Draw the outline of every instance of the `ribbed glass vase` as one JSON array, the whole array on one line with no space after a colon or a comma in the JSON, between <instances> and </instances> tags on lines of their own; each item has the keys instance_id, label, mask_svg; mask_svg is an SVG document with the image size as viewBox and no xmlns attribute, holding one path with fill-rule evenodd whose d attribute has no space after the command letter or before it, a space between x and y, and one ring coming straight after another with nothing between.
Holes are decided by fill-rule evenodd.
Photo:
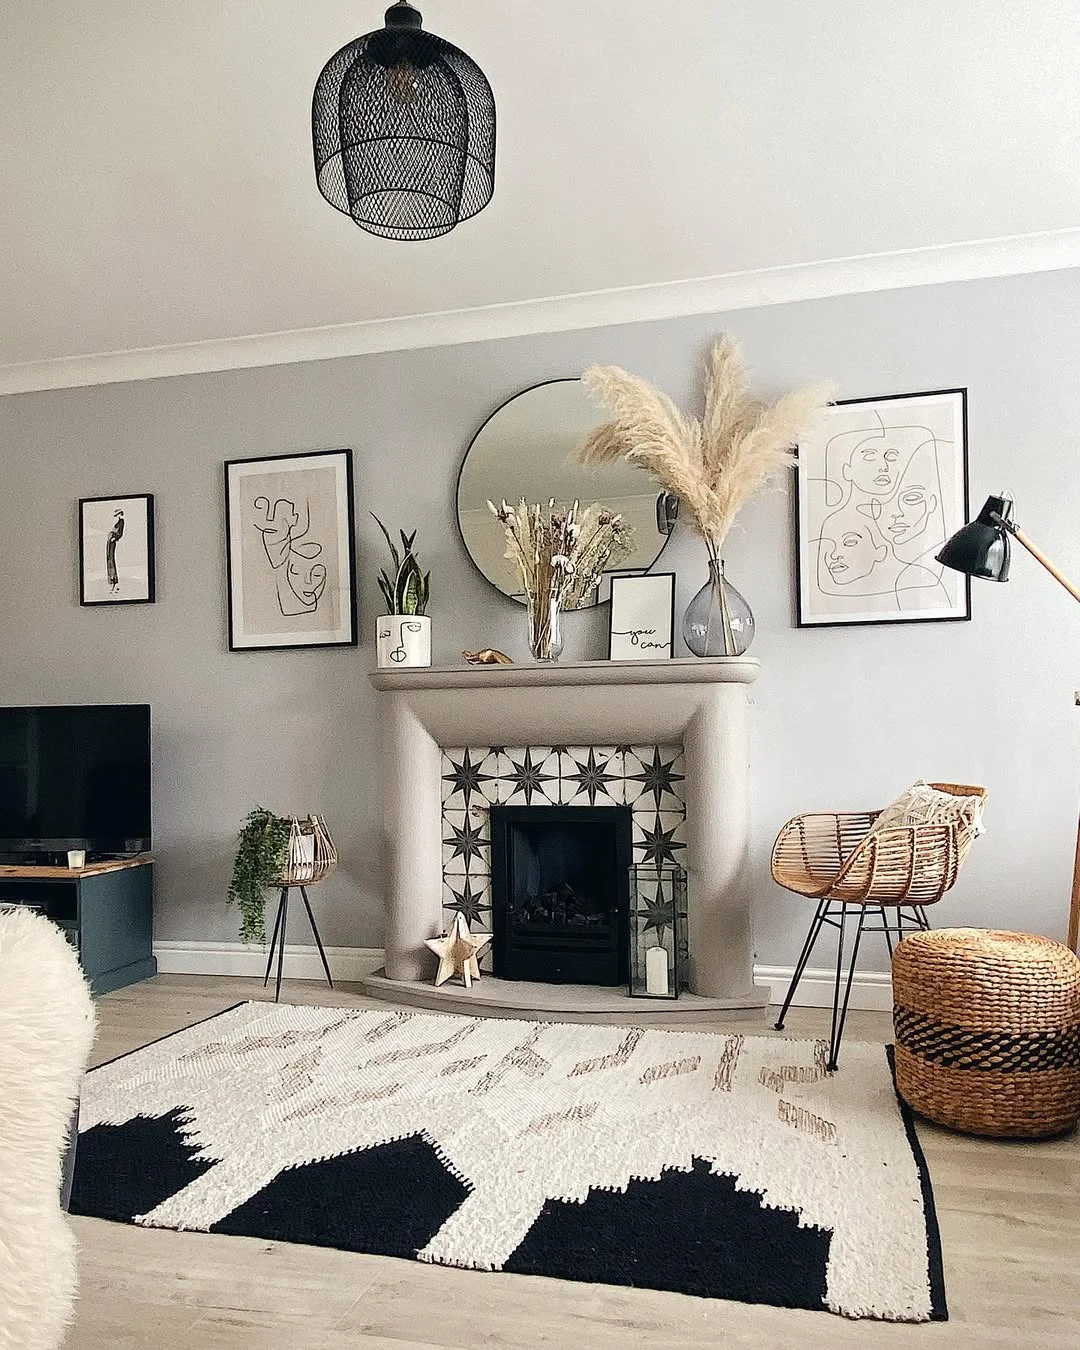
<instances>
[{"instance_id":1,"label":"ribbed glass vase","mask_svg":"<svg viewBox=\"0 0 1080 1350\"><path fill-rule=\"evenodd\" d=\"M561 606L559 600L545 596L537 597L529 594L527 598L527 613L530 651L534 660L538 662L556 662L561 654L563 644L561 632Z\"/></svg>"},{"instance_id":2,"label":"ribbed glass vase","mask_svg":"<svg viewBox=\"0 0 1080 1350\"><path fill-rule=\"evenodd\" d=\"M726 580L723 561L709 558L709 579L689 604L684 617L682 630L684 639L691 652L698 657L741 656L749 649L755 633L755 620L748 604L739 591Z\"/></svg>"}]
</instances>

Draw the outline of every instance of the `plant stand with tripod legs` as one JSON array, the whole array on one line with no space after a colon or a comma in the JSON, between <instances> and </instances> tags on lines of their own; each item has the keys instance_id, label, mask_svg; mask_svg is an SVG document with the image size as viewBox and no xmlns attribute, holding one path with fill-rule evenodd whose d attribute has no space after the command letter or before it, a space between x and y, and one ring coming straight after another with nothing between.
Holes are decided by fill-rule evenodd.
<instances>
[{"instance_id":1,"label":"plant stand with tripod legs","mask_svg":"<svg viewBox=\"0 0 1080 1350\"><path fill-rule=\"evenodd\" d=\"M285 946L290 884L282 885L272 938L270 944L266 971L264 977L264 988L268 984L275 957L275 948L277 956L277 965L275 991L275 1002L279 1001ZM334 987L326 955L308 898L306 887L302 885L299 888L318 950L329 988Z\"/></svg>"},{"instance_id":2,"label":"plant stand with tripod legs","mask_svg":"<svg viewBox=\"0 0 1080 1350\"><path fill-rule=\"evenodd\" d=\"M290 889L299 888L329 988L334 987L327 958L307 893L307 885L323 881L334 871L337 861L337 853L322 817L313 815L304 819L292 818L286 865L280 880L280 895L264 978L264 988L268 983L276 959L275 1002L279 1001L285 949Z\"/></svg>"}]
</instances>

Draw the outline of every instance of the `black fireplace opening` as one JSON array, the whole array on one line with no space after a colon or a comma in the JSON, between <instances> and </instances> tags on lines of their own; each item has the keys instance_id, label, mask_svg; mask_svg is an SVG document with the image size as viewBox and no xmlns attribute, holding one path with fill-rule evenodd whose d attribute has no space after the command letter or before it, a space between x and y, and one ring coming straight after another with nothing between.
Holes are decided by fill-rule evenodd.
<instances>
[{"instance_id":1,"label":"black fireplace opening","mask_svg":"<svg viewBox=\"0 0 1080 1350\"><path fill-rule=\"evenodd\" d=\"M632 861L631 810L627 807L521 807L496 805L491 808L491 837L494 974L506 979L616 986L627 983L629 872Z\"/></svg>"}]
</instances>

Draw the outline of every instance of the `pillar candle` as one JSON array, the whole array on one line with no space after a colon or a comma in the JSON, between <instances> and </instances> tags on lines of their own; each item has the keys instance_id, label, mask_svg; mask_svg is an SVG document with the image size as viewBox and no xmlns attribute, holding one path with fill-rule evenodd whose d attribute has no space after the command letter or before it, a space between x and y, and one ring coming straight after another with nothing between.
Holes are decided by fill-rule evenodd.
<instances>
[{"instance_id":1,"label":"pillar candle","mask_svg":"<svg viewBox=\"0 0 1080 1350\"><path fill-rule=\"evenodd\" d=\"M668 974L668 954L662 946L655 945L646 949L645 958L646 990L649 995L658 996L667 996L669 991Z\"/></svg>"}]
</instances>

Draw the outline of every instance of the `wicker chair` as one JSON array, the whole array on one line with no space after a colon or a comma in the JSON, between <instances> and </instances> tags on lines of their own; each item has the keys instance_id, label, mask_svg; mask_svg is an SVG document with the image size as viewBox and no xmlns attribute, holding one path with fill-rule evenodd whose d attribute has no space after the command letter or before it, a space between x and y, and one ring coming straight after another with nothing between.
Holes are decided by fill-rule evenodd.
<instances>
[{"instance_id":1,"label":"wicker chair","mask_svg":"<svg viewBox=\"0 0 1080 1350\"><path fill-rule=\"evenodd\" d=\"M937 902L952 886L975 838L975 822L964 821L891 827L871 832L880 810L851 813L815 813L799 815L782 827L772 853L772 877L781 887L819 902L775 1026L780 1030L823 926L839 930L827 1069L835 1071L863 932L883 932L891 958L894 940L904 937L905 924L911 929L929 929L925 908ZM987 798L985 788L935 782L929 786L954 795ZM844 959L849 917L855 929L845 982ZM868 917L881 921L877 926L868 922Z\"/></svg>"},{"instance_id":2,"label":"wicker chair","mask_svg":"<svg viewBox=\"0 0 1080 1350\"><path fill-rule=\"evenodd\" d=\"M333 989L333 981L325 952L307 894L306 886L325 880L336 868L338 855L323 817L313 814L305 818L290 817L291 827L285 867L278 883L281 888L279 901L264 979L264 988L268 982L276 953L277 959L275 1002L279 1000L285 947L289 894L293 887L299 888L329 987Z\"/></svg>"}]
</instances>

